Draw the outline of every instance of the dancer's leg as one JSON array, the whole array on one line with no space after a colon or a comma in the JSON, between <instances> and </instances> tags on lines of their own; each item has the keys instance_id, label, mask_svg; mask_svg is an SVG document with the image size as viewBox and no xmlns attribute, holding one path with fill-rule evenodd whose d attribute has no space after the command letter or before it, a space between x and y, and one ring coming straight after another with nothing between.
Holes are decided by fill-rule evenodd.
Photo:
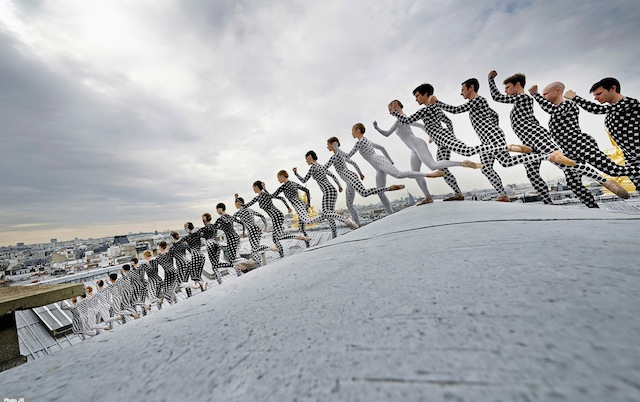
<instances>
[{"instance_id":1,"label":"dancer's leg","mask_svg":"<svg viewBox=\"0 0 640 402\"><path fill-rule=\"evenodd\" d=\"M355 191L356 193L354 186L350 182L345 180L346 182L345 196L346 198L346 204L349 211L353 220L360 226L359 216L355 208L353 203L355 198Z\"/></svg>"},{"instance_id":2,"label":"dancer's leg","mask_svg":"<svg viewBox=\"0 0 640 402\"><path fill-rule=\"evenodd\" d=\"M379 188L386 188L386 184L387 174L383 171L379 169L376 169L376 186ZM378 195L384 207L388 214L392 214L393 212L390 202L388 198L384 192L379 192Z\"/></svg>"},{"instance_id":3,"label":"dancer's leg","mask_svg":"<svg viewBox=\"0 0 640 402\"><path fill-rule=\"evenodd\" d=\"M483 164L481 171L487 178L498 194L500 196L506 196L506 192L504 188L500 177L494 169L493 165L496 158L495 154L482 153L480 156L481 163Z\"/></svg>"},{"instance_id":4,"label":"dancer's leg","mask_svg":"<svg viewBox=\"0 0 640 402\"><path fill-rule=\"evenodd\" d=\"M528 162L524 164L526 170L527 176L532 185L542 199L545 204L552 204L552 202L548 192L547 184L544 181L540 175L540 167L541 161L535 162Z\"/></svg>"},{"instance_id":5,"label":"dancer's leg","mask_svg":"<svg viewBox=\"0 0 640 402\"><path fill-rule=\"evenodd\" d=\"M562 168L567 180L567 184L574 194L579 198L581 202L589 208L599 208L593 196L589 190L583 185L580 173L574 169L570 168Z\"/></svg>"},{"instance_id":6,"label":"dancer's leg","mask_svg":"<svg viewBox=\"0 0 640 402\"><path fill-rule=\"evenodd\" d=\"M411 152L410 162L411 170L419 172L421 168L422 162L419 156L415 150ZM427 183L423 176L415 179L417 184L423 193L425 198L432 198L428 189Z\"/></svg>"},{"instance_id":7,"label":"dancer's leg","mask_svg":"<svg viewBox=\"0 0 640 402\"><path fill-rule=\"evenodd\" d=\"M445 160L440 160L438 161L434 160L432 155L425 141L417 137L413 142L414 146L414 151L417 155L421 162L431 170L441 170L450 167L460 166L461 162L457 161ZM412 170L416 170L413 166L412 164ZM412 159L413 161L413 154Z\"/></svg>"},{"instance_id":8,"label":"dancer's leg","mask_svg":"<svg viewBox=\"0 0 640 402\"><path fill-rule=\"evenodd\" d=\"M447 168L441 170L445 171L444 180L454 192L456 194L462 194L460 189L455 178ZM448 148L443 148L439 147L436 156L438 160L449 160L451 152Z\"/></svg>"}]
</instances>

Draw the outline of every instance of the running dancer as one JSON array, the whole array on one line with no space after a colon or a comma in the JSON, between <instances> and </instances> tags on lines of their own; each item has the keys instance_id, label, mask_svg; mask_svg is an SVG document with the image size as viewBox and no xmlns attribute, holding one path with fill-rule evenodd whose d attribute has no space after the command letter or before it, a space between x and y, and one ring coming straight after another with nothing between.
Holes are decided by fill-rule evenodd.
<instances>
[{"instance_id":1,"label":"running dancer","mask_svg":"<svg viewBox=\"0 0 640 402\"><path fill-rule=\"evenodd\" d=\"M510 113L512 129L520 139L539 153L548 154L560 148L552 139L548 131L540 125L533 112L533 98L523 92L526 78L523 74L516 74L504 80L505 90L506 95L502 95L497 88L494 79L497 75L496 70L490 72L488 76L491 95L494 100L501 103L510 103L514 105ZM589 208L598 208L596 203L590 191L581 184L581 176L585 175L599 181L600 174L592 168L582 164L569 163L565 166L559 166L567 178L567 183L580 200ZM547 186L540 176L540 161L526 162L525 167L529 179L545 204L553 204L549 195ZM570 173L566 173L568 169L572 169Z\"/></svg>"},{"instance_id":2,"label":"running dancer","mask_svg":"<svg viewBox=\"0 0 640 402\"><path fill-rule=\"evenodd\" d=\"M596 140L591 136L581 131L579 124L579 108L574 102L563 98L564 86L561 82L555 82L545 87L542 96L538 91L537 85L533 86L528 90L544 111L550 114L549 131L553 138L562 148L567 156L581 163L588 163L610 176L621 176L640 177L640 169L636 166L629 165L621 166L617 164L599 149ZM601 177L598 181L605 188L622 198L628 198L629 196L626 190L616 182Z\"/></svg>"},{"instance_id":3,"label":"running dancer","mask_svg":"<svg viewBox=\"0 0 640 402\"><path fill-rule=\"evenodd\" d=\"M352 220L336 213L335 206L338 194L335 188L328 181L327 176L331 177L337 184L339 191L342 191L341 184L335 175L329 171L322 165L317 162L318 158L314 151L308 151L305 156L306 162L310 166L309 170L304 178L299 175L295 166L292 171L302 183L306 183L310 177L314 178L320 187L323 194L322 203L322 210L317 219L326 219L330 226L333 238L337 237L337 229L335 223L336 219L344 223L352 229L358 228L358 225Z\"/></svg>"},{"instance_id":4,"label":"running dancer","mask_svg":"<svg viewBox=\"0 0 640 402\"><path fill-rule=\"evenodd\" d=\"M440 101L433 95L429 101L446 112L456 114L469 112L469 117L473 128L483 144L495 144L503 147L507 146L505 135L499 125L499 116L494 110L490 108L486 99L478 95L479 83L476 78L469 78L461 84L461 94L468 102L459 106L451 106ZM544 159L560 163L565 160L561 157L562 153L559 149L548 155L541 154L519 155L514 156L503 150L493 153L481 153L480 155L483 166L481 171L487 178L498 194L496 201L503 202L510 202L503 185L500 177L493 168L496 158L503 167L508 167Z\"/></svg>"},{"instance_id":5,"label":"running dancer","mask_svg":"<svg viewBox=\"0 0 640 402\"><path fill-rule=\"evenodd\" d=\"M347 168L346 163L352 164L360 176L360 179L365 179L358 165L349 158L344 151L340 150L340 143L337 137L332 137L327 140L327 149L334 154L324 166L325 170L333 165L337 173L346 182L346 204L355 223L360 226L359 217L353 203L356 192L364 197L388 191L396 191L404 188L404 185L394 185L387 187L382 187L370 189L366 189L356 174Z\"/></svg>"},{"instance_id":6,"label":"running dancer","mask_svg":"<svg viewBox=\"0 0 640 402\"><path fill-rule=\"evenodd\" d=\"M628 97L622 95L619 81L611 77L603 79L592 85L590 92L601 105L596 104L576 95L574 91L567 91L565 97L572 100L587 112L597 114L606 114L604 124L613 139L622 151L626 165L636 167L640 166L640 103L637 99ZM631 171L629 177L638 190L640 186L640 176ZM610 105L602 105L606 102Z\"/></svg>"},{"instance_id":7,"label":"running dancer","mask_svg":"<svg viewBox=\"0 0 640 402\"><path fill-rule=\"evenodd\" d=\"M255 217L259 217L262 221L266 232L267 226L266 218L261 214L245 206L244 199L235 194L235 205L238 210L233 216L243 222L243 238L245 235L245 229L248 234L251 250L251 259L246 262L245 265L240 267L241 270L247 270L260 263L260 257L259 252L264 251L269 249L269 247L260 244L261 234L261 230L255 223Z\"/></svg>"},{"instance_id":8,"label":"running dancer","mask_svg":"<svg viewBox=\"0 0 640 402\"><path fill-rule=\"evenodd\" d=\"M121 273L120 277L117 282L121 297L122 303L122 309L128 311L132 312L133 317L138 319L139 316L135 307L134 300L134 288L131 279L130 272L131 268L130 264L124 264L121 268Z\"/></svg>"},{"instance_id":9,"label":"running dancer","mask_svg":"<svg viewBox=\"0 0 640 402\"><path fill-rule=\"evenodd\" d=\"M146 304L146 301L148 289L148 283L144 276L145 272L143 267L139 263L138 258L134 257L130 261L132 268L130 271L130 276L134 291L134 295L133 299L136 312L140 306L143 316L147 314L147 310L150 309L150 305Z\"/></svg>"},{"instance_id":10,"label":"running dancer","mask_svg":"<svg viewBox=\"0 0 640 402\"><path fill-rule=\"evenodd\" d=\"M284 233L283 224L284 220L284 216L281 211L277 209L273 203L273 198L281 200L290 211L290 209L285 200L281 197L274 197L264 189L264 183L260 181L253 182L253 191L258 195L245 205L248 209L252 205L257 202L260 208L268 214L272 220L273 230L272 237L275 247L271 249L278 252L281 258L284 257L284 251L280 241L286 239L296 239L304 241L309 241L310 239L302 234L297 235Z\"/></svg>"},{"instance_id":11,"label":"running dancer","mask_svg":"<svg viewBox=\"0 0 640 402\"><path fill-rule=\"evenodd\" d=\"M355 153L359 151L361 156L375 168L376 172L376 185L383 188L386 184L387 174L397 178L407 178L422 179L431 175L417 171L408 171L402 172L393 166L393 162L384 147L370 141L364 137L365 127L362 123L356 123L352 128L352 136L357 140L356 144L351 151L347 153L347 157L352 157ZM388 213L393 212L389 201L385 194L379 192L379 196ZM380 155L375 152L374 148L379 150L384 154ZM470 162L473 167L477 167L475 163L466 160L464 163Z\"/></svg>"},{"instance_id":12,"label":"running dancer","mask_svg":"<svg viewBox=\"0 0 640 402\"><path fill-rule=\"evenodd\" d=\"M145 260L141 263L148 279L148 293L151 304L156 303L158 310L162 309L163 297L163 293L162 291L164 287L163 280L158 273L158 263L157 259L153 258L153 254L150 250L146 250L142 253Z\"/></svg>"},{"instance_id":13,"label":"running dancer","mask_svg":"<svg viewBox=\"0 0 640 402\"><path fill-rule=\"evenodd\" d=\"M529 147L518 145L487 144L471 147L467 145L455 137L451 120L438 108L433 105L429 104L429 98L434 94L434 89L432 85L428 84L421 84L413 91L417 104L425 106L412 115L407 117L401 114L401 110L397 105L393 107L392 114L401 122L405 124L409 124L421 119L425 124L425 129L438 148L436 156L437 160L450 160L450 156L452 151L465 156L469 156L480 153L489 153L503 151L522 152L527 153L531 151ZM454 176L445 167L444 181L454 190L454 195L443 200L445 201L459 201L464 200L464 196L461 191ZM481 168L482 164L478 164L474 167ZM447 128L442 127L442 123L446 124Z\"/></svg>"},{"instance_id":14,"label":"running dancer","mask_svg":"<svg viewBox=\"0 0 640 402\"><path fill-rule=\"evenodd\" d=\"M191 255L191 260L188 269L188 273L195 284L191 287L195 288L200 287L201 291L205 291L207 287L207 282L202 280L202 273L205 263L205 257L201 250L201 237L199 231L194 231L195 228L192 222L186 222L184 225L184 229L188 235L180 239L180 241L186 243ZM186 290L189 297L191 294L191 288L187 286Z\"/></svg>"},{"instance_id":15,"label":"running dancer","mask_svg":"<svg viewBox=\"0 0 640 402\"><path fill-rule=\"evenodd\" d=\"M71 302L67 304L63 302L60 308L63 310L67 310L71 312L72 316L72 332L77 335L84 341L85 336L94 336L98 333L94 330L90 329L87 323L88 315L88 309L82 297L79 296L71 298Z\"/></svg>"},{"instance_id":16,"label":"running dancer","mask_svg":"<svg viewBox=\"0 0 640 402\"><path fill-rule=\"evenodd\" d=\"M102 329L109 330L113 328L113 322L121 318L120 316L110 317L109 310L110 307L106 300L106 296L104 291L95 292L92 286L86 286L86 293L87 299L92 298L93 307L92 318L95 325L91 328L98 330ZM105 283L101 280L96 281L99 288L103 288ZM101 325L99 321L103 321L106 326Z\"/></svg>"},{"instance_id":17,"label":"running dancer","mask_svg":"<svg viewBox=\"0 0 640 402\"><path fill-rule=\"evenodd\" d=\"M127 322L125 317L136 314L133 308L124 304L122 294L123 294L122 289L123 282L118 280L118 273L110 273L108 281L105 289L106 301L110 304L113 315L120 316L123 324Z\"/></svg>"},{"instance_id":18,"label":"running dancer","mask_svg":"<svg viewBox=\"0 0 640 402\"><path fill-rule=\"evenodd\" d=\"M172 248L174 247L169 248L166 241L160 241L158 244L158 254L156 259L158 263L164 270L164 278L162 291L164 299L168 300L171 305L177 302L177 298L175 292L178 285L178 272L174 265L174 259L178 251Z\"/></svg>"},{"instance_id":19,"label":"running dancer","mask_svg":"<svg viewBox=\"0 0 640 402\"><path fill-rule=\"evenodd\" d=\"M171 248L172 249L175 262L177 269L177 282L180 288L184 288L184 286L188 282L189 272L189 262L187 259L187 252L188 246L185 242L181 242L179 233L172 231L170 233L173 240L173 244ZM190 292L191 291L187 290L188 296L190 296Z\"/></svg>"},{"instance_id":20,"label":"running dancer","mask_svg":"<svg viewBox=\"0 0 640 402\"><path fill-rule=\"evenodd\" d=\"M109 329L113 329L113 322L119 320L123 319L123 317L119 315L116 315L114 309L113 309L109 300L110 296L110 292L105 285L105 281L99 279L96 283L97 287L96 298L98 299L97 303L99 310L101 316L103 321L108 324Z\"/></svg>"},{"instance_id":21,"label":"running dancer","mask_svg":"<svg viewBox=\"0 0 640 402\"><path fill-rule=\"evenodd\" d=\"M207 213L202 215L203 228L199 229L200 236L206 240L206 246L207 252L212 268L215 277L218 284L222 284L222 278L219 269L222 268L233 268L233 264L220 261L221 247L215 238L217 235L218 227L215 227L213 223L211 214Z\"/></svg>"},{"instance_id":22,"label":"running dancer","mask_svg":"<svg viewBox=\"0 0 640 402\"><path fill-rule=\"evenodd\" d=\"M226 213L226 205L223 203L218 203L216 207L216 211L220 215L214 224L215 229L223 231L227 241L227 250L229 263L233 264L237 258L237 254L240 242L240 238L234 228L234 222L243 225L242 221ZM240 276L240 271L237 269L237 275Z\"/></svg>"},{"instance_id":23,"label":"running dancer","mask_svg":"<svg viewBox=\"0 0 640 402\"><path fill-rule=\"evenodd\" d=\"M282 170L277 173L277 179L282 185L272 193L272 197L276 197L281 193L289 200L296 211L298 215L298 222L300 230L304 236L308 238L308 234L305 227L306 224L310 224L314 221L308 216L308 211L311 201L310 191L305 187L297 183L288 180L289 174L284 170ZM306 195L307 203L305 204L300 197L298 191L303 191ZM305 243L307 248L310 246L308 239ZM291 208L287 207L290 214L292 212Z\"/></svg>"}]
</instances>

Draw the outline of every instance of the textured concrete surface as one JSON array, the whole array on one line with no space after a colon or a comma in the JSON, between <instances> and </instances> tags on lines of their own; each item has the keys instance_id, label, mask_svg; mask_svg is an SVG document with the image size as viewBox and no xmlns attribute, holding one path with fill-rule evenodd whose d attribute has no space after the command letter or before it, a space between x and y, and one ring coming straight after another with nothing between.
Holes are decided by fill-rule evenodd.
<instances>
[{"instance_id":1,"label":"textured concrete surface","mask_svg":"<svg viewBox=\"0 0 640 402\"><path fill-rule=\"evenodd\" d=\"M34 400L201 400L276 401L307 400L396 401L640 401L640 277L639 216L572 207L474 202L437 203L409 208L325 244L250 273L224 285L42 359L0 373L0 397Z\"/></svg>"}]
</instances>

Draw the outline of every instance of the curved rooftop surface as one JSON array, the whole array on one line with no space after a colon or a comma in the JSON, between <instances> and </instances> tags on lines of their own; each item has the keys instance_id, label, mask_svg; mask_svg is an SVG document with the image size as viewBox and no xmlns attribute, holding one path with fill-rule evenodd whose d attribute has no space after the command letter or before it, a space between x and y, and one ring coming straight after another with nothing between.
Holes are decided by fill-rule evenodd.
<instances>
[{"instance_id":1,"label":"curved rooftop surface","mask_svg":"<svg viewBox=\"0 0 640 402\"><path fill-rule=\"evenodd\" d=\"M279 401L289 400L402 401L448 400L457 401L627 401L640 399L640 291L640 242L638 238L640 215L572 207L464 201L434 204L408 208L323 244L251 272L180 303L48 356L0 373L0 397L33 400L170 400Z\"/></svg>"}]
</instances>

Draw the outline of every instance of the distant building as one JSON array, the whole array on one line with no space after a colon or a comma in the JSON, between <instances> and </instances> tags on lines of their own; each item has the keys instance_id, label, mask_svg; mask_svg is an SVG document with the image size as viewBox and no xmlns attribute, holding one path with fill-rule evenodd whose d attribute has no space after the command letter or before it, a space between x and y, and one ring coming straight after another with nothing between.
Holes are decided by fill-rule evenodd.
<instances>
[{"instance_id":1,"label":"distant building","mask_svg":"<svg viewBox=\"0 0 640 402\"><path fill-rule=\"evenodd\" d=\"M118 246L119 245L129 244L130 242L127 236L125 235L118 235L114 237L113 244L114 245Z\"/></svg>"},{"instance_id":2,"label":"distant building","mask_svg":"<svg viewBox=\"0 0 640 402\"><path fill-rule=\"evenodd\" d=\"M24 243L23 242L19 242L15 245L17 245L17 247L24 247Z\"/></svg>"},{"instance_id":3,"label":"distant building","mask_svg":"<svg viewBox=\"0 0 640 402\"><path fill-rule=\"evenodd\" d=\"M57 244L58 240L57 242L57 239L54 238L49 241L53 244Z\"/></svg>"}]
</instances>

